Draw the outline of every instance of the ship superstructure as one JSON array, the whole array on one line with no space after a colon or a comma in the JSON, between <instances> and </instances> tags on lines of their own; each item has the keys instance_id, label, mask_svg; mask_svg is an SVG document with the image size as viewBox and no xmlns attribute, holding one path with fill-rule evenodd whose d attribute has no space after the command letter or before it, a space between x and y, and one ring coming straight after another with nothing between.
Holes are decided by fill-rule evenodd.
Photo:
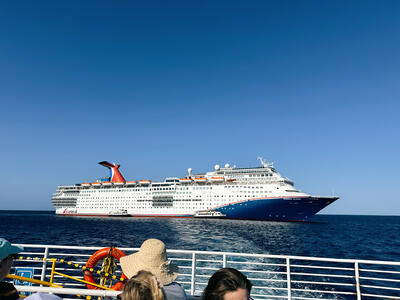
<instances>
[{"instance_id":1,"label":"ship superstructure","mask_svg":"<svg viewBox=\"0 0 400 300\"><path fill-rule=\"evenodd\" d=\"M232 219L301 221L307 221L320 210L335 201L339 197L329 197L311 196L297 190L291 180L283 177L277 172L272 163L266 162L260 157L261 167L240 168L226 164L223 168L216 164L213 171L195 174L190 167L187 174L184 178L170 177L161 182L154 182L150 180L126 181L118 169L119 165L109 163L105 161L98 163L110 169L110 177L94 182L77 184L68 186L58 186L57 191L53 194L52 201L58 215L94 216L111 216L123 210L126 215L136 217L193 217L200 212L208 211L213 212L220 212L216 215Z\"/></svg>"}]
</instances>

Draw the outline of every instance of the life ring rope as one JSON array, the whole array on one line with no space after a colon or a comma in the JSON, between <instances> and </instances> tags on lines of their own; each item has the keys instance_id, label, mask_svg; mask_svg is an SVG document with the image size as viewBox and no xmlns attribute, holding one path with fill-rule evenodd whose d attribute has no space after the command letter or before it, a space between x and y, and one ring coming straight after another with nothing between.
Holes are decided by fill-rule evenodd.
<instances>
[{"instance_id":1,"label":"life ring rope","mask_svg":"<svg viewBox=\"0 0 400 300\"><path fill-rule=\"evenodd\" d=\"M116 266L114 259L120 260L120 258L126 255L123 251L113 247L108 247L99 250L92 254L86 263L85 267L84 276L85 281L96 283L93 276L94 275L93 270L97 263L103 258L103 265L105 260L107 265L102 267L107 267L107 269L102 268L102 270L96 272L96 274L99 274L101 278L100 280L100 284L103 285L107 282L107 279L111 279L110 282L111 285L112 279L116 279L116 276L112 274ZM128 278L122 273L121 279L110 288L116 290L120 290L124 284L124 280ZM86 284L88 289L99 289L89 284ZM113 264L113 266L108 265Z\"/></svg>"}]
</instances>

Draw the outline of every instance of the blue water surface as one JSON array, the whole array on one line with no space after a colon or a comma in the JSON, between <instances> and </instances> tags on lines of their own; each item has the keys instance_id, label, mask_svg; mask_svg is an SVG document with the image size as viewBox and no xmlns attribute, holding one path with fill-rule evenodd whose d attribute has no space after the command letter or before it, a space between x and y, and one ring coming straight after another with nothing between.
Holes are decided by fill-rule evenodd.
<instances>
[{"instance_id":1,"label":"blue water surface","mask_svg":"<svg viewBox=\"0 0 400 300\"><path fill-rule=\"evenodd\" d=\"M142 218L96 218L56 216L52 211L0 211L0 236L5 238L14 243L64 245L93 246L139 247L143 241L149 238L158 238L165 242L169 249L201 250L243 252L265 254L274 254L342 258L349 258L400 261L400 217L392 216L320 215L316 215L310 223L253 221L212 219Z\"/></svg>"}]
</instances>

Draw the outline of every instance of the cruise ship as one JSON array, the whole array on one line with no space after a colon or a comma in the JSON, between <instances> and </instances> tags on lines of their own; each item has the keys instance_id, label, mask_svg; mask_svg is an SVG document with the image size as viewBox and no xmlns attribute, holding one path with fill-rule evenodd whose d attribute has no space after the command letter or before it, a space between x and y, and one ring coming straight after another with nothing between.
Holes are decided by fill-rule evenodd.
<instances>
[{"instance_id":1,"label":"cruise ship","mask_svg":"<svg viewBox=\"0 0 400 300\"><path fill-rule=\"evenodd\" d=\"M273 163L269 163L259 157L261 166L255 167L241 168L227 164L223 167L215 165L214 170L204 173L195 173L189 167L187 175L181 178L177 177L170 177L160 182L154 182L148 179L127 182L119 170L120 165L103 161L98 163L109 169L109 177L90 182L59 186L52 197L52 201L58 215L76 216L111 216L148 217L188 217L205 216L232 219L256 220L293 221L307 221L322 209L338 199L338 197L312 196L296 189L290 179L282 177L276 170Z\"/></svg>"}]
</instances>

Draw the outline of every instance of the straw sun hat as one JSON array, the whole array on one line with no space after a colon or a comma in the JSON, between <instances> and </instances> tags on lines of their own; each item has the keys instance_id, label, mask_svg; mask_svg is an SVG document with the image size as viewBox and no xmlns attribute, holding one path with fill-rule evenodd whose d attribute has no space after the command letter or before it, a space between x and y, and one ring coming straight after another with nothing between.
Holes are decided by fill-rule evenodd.
<instances>
[{"instance_id":1,"label":"straw sun hat","mask_svg":"<svg viewBox=\"0 0 400 300\"><path fill-rule=\"evenodd\" d=\"M173 282L178 275L178 267L170 262L167 258L165 243L157 239L149 239L144 241L138 252L127 256L121 257L120 262L123 273L129 278L137 274L141 270L145 270L151 272L158 280L163 285L167 285Z\"/></svg>"}]
</instances>

